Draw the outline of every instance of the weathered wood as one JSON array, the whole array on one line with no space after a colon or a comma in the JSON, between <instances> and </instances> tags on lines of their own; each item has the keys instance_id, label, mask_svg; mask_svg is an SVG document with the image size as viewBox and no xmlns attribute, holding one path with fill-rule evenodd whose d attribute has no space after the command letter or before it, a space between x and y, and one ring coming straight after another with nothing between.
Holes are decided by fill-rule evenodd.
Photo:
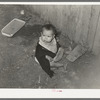
<instances>
[{"instance_id":1,"label":"weathered wood","mask_svg":"<svg viewBox=\"0 0 100 100\"><path fill-rule=\"evenodd\" d=\"M50 11L50 13L48 9L48 15L47 16L49 17L50 21L53 25L57 26L57 18L59 18L57 15L57 11L59 11L55 8L57 7L53 5L54 6L51 6L49 7Z\"/></svg>"},{"instance_id":2,"label":"weathered wood","mask_svg":"<svg viewBox=\"0 0 100 100\"><path fill-rule=\"evenodd\" d=\"M98 19L100 8L100 6L92 6L91 9L91 16L89 26L88 40L89 51L91 51L93 47L94 40L96 32L97 25L98 23Z\"/></svg>"},{"instance_id":3,"label":"weathered wood","mask_svg":"<svg viewBox=\"0 0 100 100\"><path fill-rule=\"evenodd\" d=\"M63 15L63 11L65 15L66 16L65 12L66 13L67 12L63 10L65 9L62 9L66 7L64 6L56 6L57 14L57 19L56 17L57 23L57 27L59 27L59 30L63 30L64 26L65 26L63 22L64 16ZM61 33L65 35L64 33L66 32L64 31ZM68 19L66 17L65 21ZM58 19L58 17L59 17L59 18Z\"/></svg>"},{"instance_id":4,"label":"weathered wood","mask_svg":"<svg viewBox=\"0 0 100 100\"><path fill-rule=\"evenodd\" d=\"M69 5L70 6L66 6L62 7L62 17L61 15L62 19L62 28L63 32L62 30L63 34L64 35L66 36L69 35L70 31L68 29L68 17L70 16L70 12L71 6ZM59 15L59 17L60 17L60 16ZM59 19L58 18L58 20L59 20Z\"/></svg>"},{"instance_id":5,"label":"weathered wood","mask_svg":"<svg viewBox=\"0 0 100 100\"><path fill-rule=\"evenodd\" d=\"M70 53L66 58L70 61L73 62L85 53L87 49L84 47L80 45L77 45Z\"/></svg>"},{"instance_id":6,"label":"weathered wood","mask_svg":"<svg viewBox=\"0 0 100 100\"><path fill-rule=\"evenodd\" d=\"M76 31L74 39L76 43L78 43L81 35L82 25L82 18L83 14L84 6L80 6L79 11L78 20L76 26Z\"/></svg>"},{"instance_id":7,"label":"weathered wood","mask_svg":"<svg viewBox=\"0 0 100 100\"><path fill-rule=\"evenodd\" d=\"M98 24L95 37L93 48L93 53L97 55L99 55L100 51L100 10L99 12L99 17Z\"/></svg>"},{"instance_id":8,"label":"weathered wood","mask_svg":"<svg viewBox=\"0 0 100 100\"><path fill-rule=\"evenodd\" d=\"M82 23L81 30L81 34L79 42L80 43L82 44L80 45L87 46L88 32L90 20L91 8L91 6L84 6L82 19Z\"/></svg>"},{"instance_id":9,"label":"weathered wood","mask_svg":"<svg viewBox=\"0 0 100 100\"><path fill-rule=\"evenodd\" d=\"M76 25L78 21L79 11L79 6L70 6L69 12L70 10L70 15L68 16L67 27L67 31L69 32L68 35L71 40L74 40L76 31Z\"/></svg>"}]
</instances>

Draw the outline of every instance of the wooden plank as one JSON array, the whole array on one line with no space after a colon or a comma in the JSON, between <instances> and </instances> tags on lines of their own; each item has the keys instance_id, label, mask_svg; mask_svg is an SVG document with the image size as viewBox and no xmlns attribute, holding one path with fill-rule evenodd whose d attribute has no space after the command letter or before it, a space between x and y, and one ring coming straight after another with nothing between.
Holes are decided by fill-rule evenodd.
<instances>
[{"instance_id":1,"label":"wooden plank","mask_svg":"<svg viewBox=\"0 0 100 100\"><path fill-rule=\"evenodd\" d=\"M57 27L57 20L59 18L59 16L57 16L57 12L58 11L55 5L53 5L52 7L50 6L51 7L51 10L52 11L51 14L50 14L49 17L52 17L50 18L53 25ZM50 15L52 15L50 16Z\"/></svg>"},{"instance_id":2,"label":"wooden plank","mask_svg":"<svg viewBox=\"0 0 100 100\"><path fill-rule=\"evenodd\" d=\"M98 24L95 37L93 48L93 52L95 55L99 55L100 51L100 10L99 12L99 17Z\"/></svg>"},{"instance_id":3,"label":"wooden plank","mask_svg":"<svg viewBox=\"0 0 100 100\"><path fill-rule=\"evenodd\" d=\"M82 18L83 14L84 6L80 6L79 9L78 22L77 20L76 27L76 31L74 39L76 43L78 43L80 38L82 27Z\"/></svg>"},{"instance_id":4,"label":"wooden plank","mask_svg":"<svg viewBox=\"0 0 100 100\"><path fill-rule=\"evenodd\" d=\"M69 9L70 13L70 16L69 14L67 23L66 27L67 25L67 30L65 30L69 32L68 35L71 40L74 40L76 31L76 25L78 21L79 10L79 6L75 5L77 6L70 6L70 11Z\"/></svg>"},{"instance_id":5,"label":"wooden plank","mask_svg":"<svg viewBox=\"0 0 100 100\"><path fill-rule=\"evenodd\" d=\"M91 10L91 6L87 6L85 5L84 7L82 19L82 27L81 34L80 38L79 43L81 43L81 45L85 46L89 45L87 44L88 34L89 26L90 20Z\"/></svg>"},{"instance_id":6,"label":"wooden plank","mask_svg":"<svg viewBox=\"0 0 100 100\"><path fill-rule=\"evenodd\" d=\"M63 30L65 26L64 25L63 21L64 17L63 15L64 9L62 9L66 6L62 6L58 5L57 7L56 5L57 15L57 20L56 18L57 22L57 27L59 27L59 30ZM66 23L66 19L67 19L66 17L65 21ZM62 32L63 34L65 33L63 32ZM65 14L65 16L66 16L66 15Z\"/></svg>"},{"instance_id":7,"label":"wooden plank","mask_svg":"<svg viewBox=\"0 0 100 100\"><path fill-rule=\"evenodd\" d=\"M99 12L100 10L100 6L92 6L91 11L91 15L89 27L88 40L89 51L92 50L95 36L96 32L97 25L98 21Z\"/></svg>"},{"instance_id":8,"label":"wooden plank","mask_svg":"<svg viewBox=\"0 0 100 100\"><path fill-rule=\"evenodd\" d=\"M84 47L80 45L77 45L70 53L66 58L70 61L73 62L85 53L87 49Z\"/></svg>"},{"instance_id":9,"label":"wooden plank","mask_svg":"<svg viewBox=\"0 0 100 100\"><path fill-rule=\"evenodd\" d=\"M69 30L68 17L70 16L70 12L71 6L69 5L65 6L62 8L62 29L63 35L67 36L68 34L69 36L70 31ZM59 13L59 12L58 11L58 13ZM60 17L60 16L59 15L59 17Z\"/></svg>"},{"instance_id":10,"label":"wooden plank","mask_svg":"<svg viewBox=\"0 0 100 100\"><path fill-rule=\"evenodd\" d=\"M80 43L82 45L87 45L87 43L88 31L90 16L91 10L91 6L89 6L83 5L85 6L80 6L80 11L78 23L76 25L76 30L75 37L75 41L76 43Z\"/></svg>"},{"instance_id":11,"label":"wooden plank","mask_svg":"<svg viewBox=\"0 0 100 100\"><path fill-rule=\"evenodd\" d=\"M50 5L46 6L48 5L45 5L40 8L42 8L41 11L41 18L46 19L44 20L48 22L50 20L49 15L50 12L51 14Z\"/></svg>"}]
</instances>

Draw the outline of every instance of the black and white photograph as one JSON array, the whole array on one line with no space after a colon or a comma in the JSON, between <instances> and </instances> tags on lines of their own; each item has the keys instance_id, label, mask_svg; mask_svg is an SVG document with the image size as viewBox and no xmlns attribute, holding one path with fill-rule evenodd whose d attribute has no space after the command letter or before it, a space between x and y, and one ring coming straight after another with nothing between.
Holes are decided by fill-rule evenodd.
<instances>
[{"instance_id":1,"label":"black and white photograph","mask_svg":"<svg viewBox=\"0 0 100 100\"><path fill-rule=\"evenodd\" d=\"M0 4L0 61L0 88L6 88L29 89L100 89L100 5L92 5L94 4L84 5L80 4L76 5L66 4L60 5L62 4L41 4L43 5L35 4ZM60 93L63 90L59 90Z\"/></svg>"}]
</instances>

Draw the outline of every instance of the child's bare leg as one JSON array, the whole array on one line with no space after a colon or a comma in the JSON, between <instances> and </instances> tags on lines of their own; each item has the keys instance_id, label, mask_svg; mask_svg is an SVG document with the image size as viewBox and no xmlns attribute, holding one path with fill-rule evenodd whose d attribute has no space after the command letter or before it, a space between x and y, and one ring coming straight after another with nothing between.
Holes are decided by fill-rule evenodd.
<instances>
[{"instance_id":1,"label":"child's bare leg","mask_svg":"<svg viewBox=\"0 0 100 100\"><path fill-rule=\"evenodd\" d=\"M50 66L53 67L60 68L58 67L62 67L65 66L61 63L52 61L51 63L50 61Z\"/></svg>"},{"instance_id":2,"label":"child's bare leg","mask_svg":"<svg viewBox=\"0 0 100 100\"><path fill-rule=\"evenodd\" d=\"M53 58L49 56L46 56L46 57L49 61L50 62L50 66L53 67L58 68L64 66L62 63L56 62L55 62Z\"/></svg>"},{"instance_id":3,"label":"child's bare leg","mask_svg":"<svg viewBox=\"0 0 100 100\"><path fill-rule=\"evenodd\" d=\"M54 56L54 61L57 62L62 59L64 53L64 49L63 48L59 48L58 52L56 56L55 58Z\"/></svg>"}]
</instances>

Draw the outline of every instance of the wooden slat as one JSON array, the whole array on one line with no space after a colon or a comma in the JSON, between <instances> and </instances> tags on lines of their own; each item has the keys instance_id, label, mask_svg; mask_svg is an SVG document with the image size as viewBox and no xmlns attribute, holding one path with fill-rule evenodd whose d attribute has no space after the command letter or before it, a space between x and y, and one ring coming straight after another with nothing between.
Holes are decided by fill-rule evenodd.
<instances>
[{"instance_id":1,"label":"wooden slat","mask_svg":"<svg viewBox=\"0 0 100 100\"><path fill-rule=\"evenodd\" d=\"M77 45L70 53L66 58L70 61L73 62L79 58L81 56L87 51L87 49L80 45Z\"/></svg>"},{"instance_id":2,"label":"wooden slat","mask_svg":"<svg viewBox=\"0 0 100 100\"><path fill-rule=\"evenodd\" d=\"M82 27L82 18L83 14L84 6L80 6L79 11L78 20L76 26L76 31L74 39L76 43L78 43L80 38Z\"/></svg>"},{"instance_id":3,"label":"wooden slat","mask_svg":"<svg viewBox=\"0 0 100 100\"><path fill-rule=\"evenodd\" d=\"M92 6L91 11L91 17L89 27L88 41L89 50L91 51L93 47L94 40L96 32L97 25L98 21L99 12L100 10L100 6Z\"/></svg>"},{"instance_id":4,"label":"wooden slat","mask_svg":"<svg viewBox=\"0 0 100 100\"><path fill-rule=\"evenodd\" d=\"M99 17L98 24L95 37L93 48L93 53L97 55L99 55L100 51L100 10L99 12Z\"/></svg>"},{"instance_id":5,"label":"wooden slat","mask_svg":"<svg viewBox=\"0 0 100 100\"><path fill-rule=\"evenodd\" d=\"M69 35L70 31L68 25L69 27L68 21L69 19L68 18L70 15L71 6L69 5L70 6L66 6L62 8L62 28L63 32L62 30L63 34L64 35L66 36ZM60 16L59 15L59 17L60 17Z\"/></svg>"},{"instance_id":6,"label":"wooden slat","mask_svg":"<svg viewBox=\"0 0 100 100\"><path fill-rule=\"evenodd\" d=\"M91 10L91 6L87 6L85 5L83 10L82 23L81 30L81 34L79 42L80 43L82 44L80 45L87 46L87 41L88 35L88 31L90 20Z\"/></svg>"},{"instance_id":7,"label":"wooden slat","mask_svg":"<svg viewBox=\"0 0 100 100\"><path fill-rule=\"evenodd\" d=\"M58 6L60 5L56 6L57 14L57 19L56 17L57 23L57 27L59 27L59 30L63 30L64 26L63 20L64 18L63 12L66 13L63 8L67 9L64 7L66 6ZM65 21L65 23L67 19L66 17ZM64 31L63 34L65 33ZM66 16L66 15L65 14L65 16Z\"/></svg>"}]
</instances>

